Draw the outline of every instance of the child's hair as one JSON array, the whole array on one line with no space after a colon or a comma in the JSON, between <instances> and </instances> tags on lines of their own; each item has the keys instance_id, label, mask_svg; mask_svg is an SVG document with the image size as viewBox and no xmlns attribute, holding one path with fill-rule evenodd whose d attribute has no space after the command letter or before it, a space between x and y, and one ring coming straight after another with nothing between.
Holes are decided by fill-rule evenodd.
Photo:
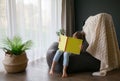
<instances>
[{"instance_id":1,"label":"child's hair","mask_svg":"<svg viewBox=\"0 0 120 81\"><path fill-rule=\"evenodd\" d=\"M74 37L79 39L83 39L84 40L85 35L83 31L78 31L74 33L73 36Z\"/></svg>"}]
</instances>

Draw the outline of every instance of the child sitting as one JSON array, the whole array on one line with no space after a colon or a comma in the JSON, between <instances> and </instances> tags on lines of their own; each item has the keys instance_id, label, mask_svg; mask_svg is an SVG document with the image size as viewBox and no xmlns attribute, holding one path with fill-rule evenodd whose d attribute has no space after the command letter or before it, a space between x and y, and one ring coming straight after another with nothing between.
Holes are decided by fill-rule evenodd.
<instances>
[{"instance_id":1,"label":"child sitting","mask_svg":"<svg viewBox=\"0 0 120 81\"><path fill-rule=\"evenodd\" d=\"M62 54L64 54L63 57L64 55L63 62L63 70L62 77L64 78L68 76L67 72L67 68L69 63L69 57L71 54L67 52L62 51L58 49L56 52L55 56L54 56L51 68L49 74L53 75L54 73L54 68L59 59ZM84 32L75 32L73 35L73 37L79 39L83 39L84 41ZM81 48L82 48L82 47L81 46Z\"/></svg>"}]
</instances>

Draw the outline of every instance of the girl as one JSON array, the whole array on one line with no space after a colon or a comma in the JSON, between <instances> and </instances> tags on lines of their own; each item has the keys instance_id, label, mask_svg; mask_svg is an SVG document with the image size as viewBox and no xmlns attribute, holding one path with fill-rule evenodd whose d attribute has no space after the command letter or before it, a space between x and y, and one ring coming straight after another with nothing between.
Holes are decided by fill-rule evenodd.
<instances>
[{"instance_id":1,"label":"girl","mask_svg":"<svg viewBox=\"0 0 120 81\"><path fill-rule=\"evenodd\" d=\"M56 52L55 56L54 56L51 68L49 74L53 75L54 73L54 68L59 59L62 54L64 54L63 63L63 70L62 77L64 78L68 76L67 73L67 69L69 62L69 57L71 54L67 52L64 52L58 49ZM74 38L83 39L84 41L84 32L75 32L73 35Z\"/></svg>"}]
</instances>

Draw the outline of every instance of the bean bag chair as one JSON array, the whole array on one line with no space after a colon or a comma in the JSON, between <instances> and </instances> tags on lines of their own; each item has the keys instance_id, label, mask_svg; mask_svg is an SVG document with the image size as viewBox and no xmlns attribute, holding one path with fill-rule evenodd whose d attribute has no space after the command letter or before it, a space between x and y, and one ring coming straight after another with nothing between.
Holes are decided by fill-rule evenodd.
<instances>
[{"instance_id":1,"label":"bean bag chair","mask_svg":"<svg viewBox=\"0 0 120 81\"><path fill-rule=\"evenodd\" d=\"M89 72L87 71L91 72L98 71L100 67L100 61L92 56L87 52L85 51L86 52L81 52L80 55L73 55L75 54L70 55L69 60L69 65L67 71L67 73L71 73L84 72ZM53 58L58 48L58 42L54 42L49 48L47 51L46 57L47 63L49 67L50 70L52 64ZM62 55L59 60L55 67L55 72L60 73L62 72L63 64L63 55ZM88 48L88 43L85 41L84 43L85 45L83 49L84 50L86 50L87 46Z\"/></svg>"}]
</instances>

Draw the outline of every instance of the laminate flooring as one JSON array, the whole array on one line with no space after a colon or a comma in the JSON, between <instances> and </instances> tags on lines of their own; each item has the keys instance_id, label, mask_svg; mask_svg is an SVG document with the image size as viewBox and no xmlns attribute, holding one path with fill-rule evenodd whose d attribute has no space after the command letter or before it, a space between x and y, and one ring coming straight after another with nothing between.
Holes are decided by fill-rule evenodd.
<instances>
[{"instance_id":1,"label":"laminate flooring","mask_svg":"<svg viewBox=\"0 0 120 81\"><path fill-rule=\"evenodd\" d=\"M120 81L120 71L119 69L108 72L107 76L101 77L94 76L90 75L93 73L91 72L83 72L79 73L69 74L69 77L65 78L61 78L61 74L54 73L56 74L53 76L49 75L48 71L49 72L48 66L46 62L46 60L44 57L43 59L39 59L32 62L29 62L27 67L26 70L26 71L20 73L10 74L6 73L3 67L2 71L1 69L0 72L0 81Z\"/></svg>"}]
</instances>

